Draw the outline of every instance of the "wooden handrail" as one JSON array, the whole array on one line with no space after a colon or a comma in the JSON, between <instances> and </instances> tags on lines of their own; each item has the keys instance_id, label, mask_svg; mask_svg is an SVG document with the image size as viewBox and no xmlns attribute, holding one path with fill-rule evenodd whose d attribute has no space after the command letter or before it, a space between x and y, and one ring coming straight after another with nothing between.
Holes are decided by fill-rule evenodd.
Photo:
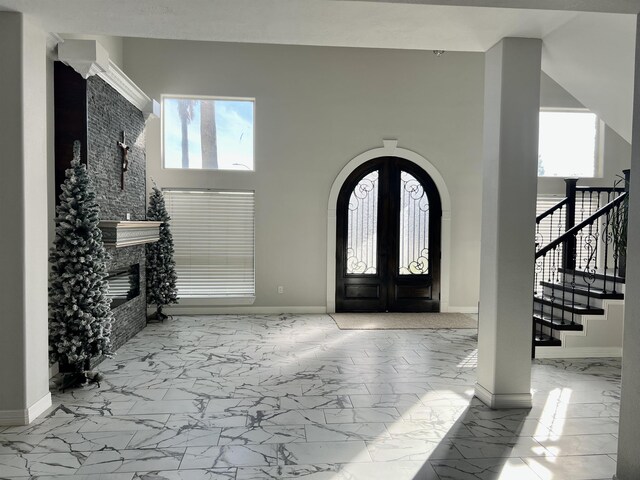
<instances>
[{"instance_id":1,"label":"wooden handrail","mask_svg":"<svg viewBox=\"0 0 640 480\"><path fill-rule=\"evenodd\" d=\"M549 251L553 249L566 240L574 235L585 227L593 223L598 218L607 213L621 203L628 194L625 192L598 210L586 219L567 231L556 239L545 246L535 253L535 257L536 259L545 255Z\"/></svg>"},{"instance_id":2,"label":"wooden handrail","mask_svg":"<svg viewBox=\"0 0 640 480\"><path fill-rule=\"evenodd\" d=\"M540 223L543 219L555 212L557 210L564 206L569 200L569 199L570 198L566 197L565 198L549 209L536 217L536 224Z\"/></svg>"},{"instance_id":3,"label":"wooden handrail","mask_svg":"<svg viewBox=\"0 0 640 480\"><path fill-rule=\"evenodd\" d=\"M601 186L603 187L593 186L576 186L576 191L588 192L609 193L625 193L625 187L609 187Z\"/></svg>"}]
</instances>

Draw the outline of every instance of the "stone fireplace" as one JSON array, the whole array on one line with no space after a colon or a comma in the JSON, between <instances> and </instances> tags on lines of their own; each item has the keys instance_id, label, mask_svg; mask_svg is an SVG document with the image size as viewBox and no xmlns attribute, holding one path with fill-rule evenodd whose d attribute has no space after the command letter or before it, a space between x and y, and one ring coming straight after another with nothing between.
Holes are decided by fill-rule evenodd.
<instances>
[{"instance_id":1,"label":"stone fireplace","mask_svg":"<svg viewBox=\"0 0 640 480\"><path fill-rule=\"evenodd\" d=\"M95 185L102 223L117 224L128 219L138 224L146 219L146 176L144 131L145 119L143 112L97 74L86 79L72 68L60 62L56 62L54 68L56 196L72 157L72 142L77 139L82 142L82 158ZM110 256L107 269L112 274L109 281L113 283L111 307L114 315L114 323L112 327L112 346L115 351L146 325L145 258L145 247L142 242L119 245L107 242L105 237L105 245ZM117 146L124 131L130 148L128 153L129 167L125 175L124 188L121 188L121 178L122 150Z\"/></svg>"}]
</instances>

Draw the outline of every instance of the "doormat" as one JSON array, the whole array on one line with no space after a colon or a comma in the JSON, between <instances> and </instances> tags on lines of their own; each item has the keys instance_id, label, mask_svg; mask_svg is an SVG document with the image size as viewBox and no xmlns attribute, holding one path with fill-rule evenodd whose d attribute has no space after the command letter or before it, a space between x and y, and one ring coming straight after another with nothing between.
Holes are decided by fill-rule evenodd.
<instances>
[{"instance_id":1,"label":"doormat","mask_svg":"<svg viewBox=\"0 0 640 480\"><path fill-rule=\"evenodd\" d=\"M330 313L340 330L376 330L397 329L401 330L408 329L473 329L477 328L477 321L470 316L460 313Z\"/></svg>"}]
</instances>

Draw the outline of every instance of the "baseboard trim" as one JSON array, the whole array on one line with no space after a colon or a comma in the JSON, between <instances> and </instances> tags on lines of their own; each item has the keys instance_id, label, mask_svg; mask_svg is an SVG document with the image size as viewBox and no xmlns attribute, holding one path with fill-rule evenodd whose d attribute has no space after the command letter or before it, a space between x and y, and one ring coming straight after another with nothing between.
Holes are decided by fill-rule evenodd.
<instances>
[{"instance_id":1,"label":"baseboard trim","mask_svg":"<svg viewBox=\"0 0 640 480\"><path fill-rule=\"evenodd\" d=\"M526 408L532 408L532 397L531 393L515 394L494 394L476 382L475 389L475 396L481 401L491 408L493 409Z\"/></svg>"},{"instance_id":2,"label":"baseboard trim","mask_svg":"<svg viewBox=\"0 0 640 480\"><path fill-rule=\"evenodd\" d=\"M202 315L225 314L280 314L284 313L301 314L320 314L328 312L325 305L321 306L278 306L274 307L246 306L225 307L207 306L181 306L165 307L162 312L173 315Z\"/></svg>"},{"instance_id":3,"label":"baseboard trim","mask_svg":"<svg viewBox=\"0 0 640 480\"><path fill-rule=\"evenodd\" d=\"M547 358L592 358L615 357L622 357L622 347L570 347L566 348L560 347L536 347L535 352L536 350L535 356L540 359Z\"/></svg>"},{"instance_id":4,"label":"baseboard trim","mask_svg":"<svg viewBox=\"0 0 640 480\"><path fill-rule=\"evenodd\" d=\"M16 426L27 425L29 424L47 410L52 404L51 394L49 392L27 409L17 410L8 410L0 411L0 426Z\"/></svg>"},{"instance_id":5,"label":"baseboard trim","mask_svg":"<svg viewBox=\"0 0 640 480\"><path fill-rule=\"evenodd\" d=\"M474 314L478 314L478 308L473 306L469 307L468 307L467 307L445 306L447 307L443 307L441 311L444 313L457 313Z\"/></svg>"}]
</instances>

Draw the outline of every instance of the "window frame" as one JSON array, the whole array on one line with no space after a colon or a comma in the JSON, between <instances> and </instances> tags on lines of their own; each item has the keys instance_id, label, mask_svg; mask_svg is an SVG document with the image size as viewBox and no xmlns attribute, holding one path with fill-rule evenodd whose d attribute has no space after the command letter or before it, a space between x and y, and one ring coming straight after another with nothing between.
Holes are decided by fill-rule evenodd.
<instances>
[{"instance_id":1,"label":"window frame","mask_svg":"<svg viewBox=\"0 0 640 480\"><path fill-rule=\"evenodd\" d=\"M173 94L165 93L160 95L160 117L161 121L160 136L160 153L161 169L171 171L194 172L233 172L254 173L257 171L256 152L256 97L241 97L225 96L203 95L177 94ZM193 168L167 167L165 160L165 113L164 111L166 98L175 99L212 100L245 101L253 103L253 142L252 146L253 162L253 169L237 169L219 168L215 169L207 168Z\"/></svg>"},{"instance_id":2,"label":"window frame","mask_svg":"<svg viewBox=\"0 0 640 480\"><path fill-rule=\"evenodd\" d=\"M588 113L596 115L596 129L594 153L594 172L592 176L582 176L577 178L593 178L596 179L604 177L604 143L605 129L606 125L597 114L586 108L554 107L540 107L539 113L547 112L564 113ZM577 177L571 177L552 175L537 175L537 178L546 179L576 178ZM538 132L538 142L541 135Z\"/></svg>"}]
</instances>

